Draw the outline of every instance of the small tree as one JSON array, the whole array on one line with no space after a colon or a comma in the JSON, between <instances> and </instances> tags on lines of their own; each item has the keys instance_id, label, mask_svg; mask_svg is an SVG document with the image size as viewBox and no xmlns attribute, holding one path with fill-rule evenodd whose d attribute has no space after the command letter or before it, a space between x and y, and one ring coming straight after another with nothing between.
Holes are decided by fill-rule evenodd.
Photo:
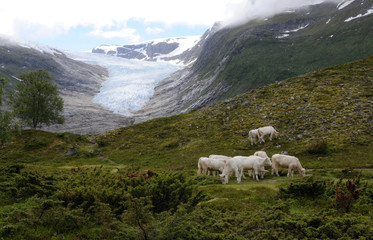
<instances>
[{"instance_id":1,"label":"small tree","mask_svg":"<svg viewBox=\"0 0 373 240\"><path fill-rule=\"evenodd\" d=\"M19 76L21 80L16 87L16 90L11 99L11 103L15 116L19 118L27 125L33 128L41 127L42 123L48 125L55 123L61 124L65 121L62 115L63 107L63 99L58 96L57 87L53 82L48 72L44 70L38 70L27 74L23 74Z\"/></svg>"}]
</instances>

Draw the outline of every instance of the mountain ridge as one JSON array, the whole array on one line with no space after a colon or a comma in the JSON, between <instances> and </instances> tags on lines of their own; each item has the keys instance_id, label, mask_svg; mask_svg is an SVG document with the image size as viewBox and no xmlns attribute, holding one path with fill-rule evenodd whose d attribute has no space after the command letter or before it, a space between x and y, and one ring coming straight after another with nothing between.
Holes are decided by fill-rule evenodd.
<instances>
[{"instance_id":1,"label":"mountain ridge","mask_svg":"<svg viewBox=\"0 0 373 240\"><path fill-rule=\"evenodd\" d=\"M197 56L189 57L190 58L184 57L187 52L191 52L191 49L200 42L202 36L189 36L185 37L178 37L158 39L147 41L146 42L123 45L102 45L92 49L91 53L97 53L120 57L130 59L135 59L147 61L163 61L174 62L172 63L187 65L195 61Z\"/></svg>"}]
</instances>

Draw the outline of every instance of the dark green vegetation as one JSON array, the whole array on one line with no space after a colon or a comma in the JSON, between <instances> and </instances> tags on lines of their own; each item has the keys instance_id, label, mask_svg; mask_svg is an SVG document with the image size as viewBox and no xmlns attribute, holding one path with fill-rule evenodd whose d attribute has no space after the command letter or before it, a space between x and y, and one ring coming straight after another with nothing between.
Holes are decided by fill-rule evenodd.
<instances>
[{"instance_id":1,"label":"dark green vegetation","mask_svg":"<svg viewBox=\"0 0 373 240\"><path fill-rule=\"evenodd\" d=\"M343 22L350 17L366 11L361 9L370 9L373 1L354 1L351 5L341 10L337 9L335 3L324 3L291 13L285 13L277 15L266 20L255 20L238 27L222 29L208 39L194 67L194 71L201 82L218 72L216 80L207 90L221 87L214 100L219 101L264 85L323 68L367 57L373 55L373 34L372 27L373 15L369 15L363 18L348 22ZM304 28L295 32L289 32L287 37L282 37L286 32L301 28Z\"/></svg>"},{"instance_id":2,"label":"dark green vegetation","mask_svg":"<svg viewBox=\"0 0 373 240\"><path fill-rule=\"evenodd\" d=\"M372 134L373 70L373 56L359 61L332 67L259 88L204 109L168 118L156 119L129 127L118 129L99 136L83 136L71 134L58 134L32 130L25 131L0 148L0 236L6 239L191 239L370 239L373 234L373 138ZM259 182L248 179L237 185L232 177L228 185L222 185L217 178L196 175L198 157L211 154L250 155L261 148L270 155L284 151L299 158L308 175L302 180L297 173L293 179L287 179L284 168L279 177L268 174ZM280 133L279 138L261 145L251 146L247 134L249 129L272 124ZM71 147L80 151L70 157L66 154Z\"/></svg>"},{"instance_id":3,"label":"dark green vegetation","mask_svg":"<svg viewBox=\"0 0 373 240\"><path fill-rule=\"evenodd\" d=\"M18 77L23 81L21 81L17 84L11 99L11 105L15 116L22 120L27 126L34 128L40 127L44 124L49 126L54 123L63 123L64 119L62 115L63 107L63 99L58 95L57 86L52 81L52 79L48 72L44 70L38 70L27 74L23 74Z\"/></svg>"},{"instance_id":4,"label":"dark green vegetation","mask_svg":"<svg viewBox=\"0 0 373 240\"><path fill-rule=\"evenodd\" d=\"M16 125L14 122L14 119L13 114L9 111L3 109L4 87L5 89L5 79L0 78L0 146L1 146L6 142L11 139L13 132L14 129L15 131Z\"/></svg>"},{"instance_id":5,"label":"dark green vegetation","mask_svg":"<svg viewBox=\"0 0 373 240\"><path fill-rule=\"evenodd\" d=\"M365 180L362 184L358 177L347 181L341 180L337 183L309 178L294 181L290 184L281 184L280 190L276 190L279 184L255 183L236 185L217 185L212 178L200 177L187 177L185 173L179 171L157 174L149 171L142 174L120 171L114 173L101 168L81 169L57 174L41 173L24 169L20 164L0 168L0 196L2 200L0 214L0 235L2 239L229 239L312 239L316 238L347 239L369 239L373 233L371 214L373 201L373 188ZM356 189L353 193L349 189L350 184Z\"/></svg>"}]
</instances>

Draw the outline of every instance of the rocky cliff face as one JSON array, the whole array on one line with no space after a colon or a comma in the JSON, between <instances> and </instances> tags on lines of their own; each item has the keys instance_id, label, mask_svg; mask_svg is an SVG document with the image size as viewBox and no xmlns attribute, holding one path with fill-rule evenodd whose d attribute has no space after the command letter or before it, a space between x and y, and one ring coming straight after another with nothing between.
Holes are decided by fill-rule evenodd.
<instances>
[{"instance_id":1,"label":"rocky cliff face","mask_svg":"<svg viewBox=\"0 0 373 240\"><path fill-rule=\"evenodd\" d=\"M144 108L138 112L138 119L144 120L156 117L172 115L204 107L264 85L333 65L347 62L373 55L373 30L372 26L373 18L373 1L355 0L340 4L327 2L279 14L270 18L258 19L236 27L219 29L205 34L199 52L198 57L194 64L174 74L170 77L160 82L156 88L154 96Z\"/></svg>"}]
</instances>

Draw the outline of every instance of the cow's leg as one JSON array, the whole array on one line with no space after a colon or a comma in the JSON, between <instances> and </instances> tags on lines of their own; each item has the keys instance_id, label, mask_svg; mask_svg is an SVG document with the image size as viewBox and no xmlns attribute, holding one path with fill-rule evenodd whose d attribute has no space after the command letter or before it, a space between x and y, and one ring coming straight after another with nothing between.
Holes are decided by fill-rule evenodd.
<instances>
[{"instance_id":1,"label":"cow's leg","mask_svg":"<svg viewBox=\"0 0 373 240\"><path fill-rule=\"evenodd\" d=\"M241 174L243 171L243 169L239 170L240 169L235 169L235 174L237 179L237 183L240 183L241 181Z\"/></svg>"},{"instance_id":2,"label":"cow's leg","mask_svg":"<svg viewBox=\"0 0 373 240\"><path fill-rule=\"evenodd\" d=\"M287 177L291 176L289 175L291 174L292 176L292 167L293 166L289 165Z\"/></svg>"},{"instance_id":3,"label":"cow's leg","mask_svg":"<svg viewBox=\"0 0 373 240\"><path fill-rule=\"evenodd\" d=\"M240 172L242 178L245 179L246 179L244 172L244 169L241 169Z\"/></svg>"},{"instance_id":4,"label":"cow's leg","mask_svg":"<svg viewBox=\"0 0 373 240\"><path fill-rule=\"evenodd\" d=\"M256 168L254 169L255 177L256 181L259 181L258 174L258 169Z\"/></svg>"},{"instance_id":5,"label":"cow's leg","mask_svg":"<svg viewBox=\"0 0 373 240\"><path fill-rule=\"evenodd\" d=\"M264 167L263 170L262 168L260 172L261 176L261 179L264 179L265 171Z\"/></svg>"}]
</instances>

